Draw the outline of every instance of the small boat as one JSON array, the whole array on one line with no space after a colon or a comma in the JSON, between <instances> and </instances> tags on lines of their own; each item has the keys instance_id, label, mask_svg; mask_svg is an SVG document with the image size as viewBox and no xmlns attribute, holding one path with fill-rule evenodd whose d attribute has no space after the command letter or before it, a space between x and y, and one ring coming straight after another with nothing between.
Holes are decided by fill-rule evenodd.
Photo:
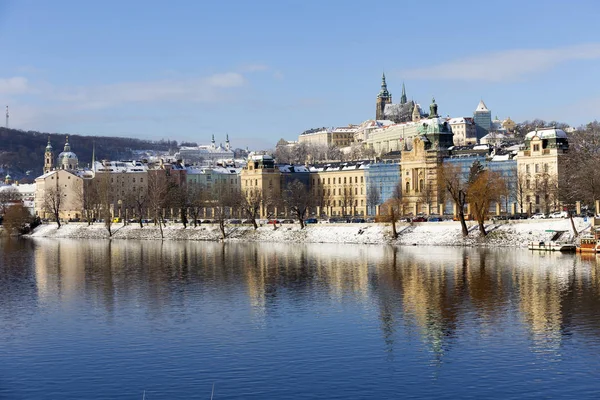
<instances>
[{"instance_id":1,"label":"small boat","mask_svg":"<svg viewBox=\"0 0 600 400\"><path fill-rule=\"evenodd\" d=\"M546 251L574 252L577 248L575 244L572 243L553 241L546 242L542 241L537 242L529 242L528 247L529 250Z\"/></svg>"},{"instance_id":2,"label":"small boat","mask_svg":"<svg viewBox=\"0 0 600 400\"><path fill-rule=\"evenodd\" d=\"M588 235L581 237L579 246L577 246L577 252L584 253L600 253L600 240L596 239L593 235Z\"/></svg>"}]
</instances>

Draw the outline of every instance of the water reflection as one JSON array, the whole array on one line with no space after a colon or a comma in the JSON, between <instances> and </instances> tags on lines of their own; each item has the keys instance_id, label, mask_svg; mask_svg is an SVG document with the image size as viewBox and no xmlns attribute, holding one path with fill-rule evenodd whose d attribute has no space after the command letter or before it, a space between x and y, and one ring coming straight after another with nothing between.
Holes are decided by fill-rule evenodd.
<instances>
[{"instance_id":1,"label":"water reflection","mask_svg":"<svg viewBox=\"0 0 600 400\"><path fill-rule=\"evenodd\" d=\"M2 315L8 321L21 315L12 308L26 297L38 308L58 303L64 308L77 307L82 297L103 309L102 315L110 322L120 307L140 307L151 320L185 324L200 298L212 298L234 308L248 310L257 326L276 316L283 301L292 304L307 304L321 301L362 304L365 309L373 307L380 321L380 331L386 353L393 353L399 335L417 335L431 353L433 362L440 362L456 341L460 332L485 337L496 336L495 329L527 329L533 347L541 351L557 351L573 329L574 320L589 335L597 336L600 281L597 258L488 249L389 247L375 246L255 244L135 241L34 240L4 242L2 249Z\"/></svg>"}]
</instances>

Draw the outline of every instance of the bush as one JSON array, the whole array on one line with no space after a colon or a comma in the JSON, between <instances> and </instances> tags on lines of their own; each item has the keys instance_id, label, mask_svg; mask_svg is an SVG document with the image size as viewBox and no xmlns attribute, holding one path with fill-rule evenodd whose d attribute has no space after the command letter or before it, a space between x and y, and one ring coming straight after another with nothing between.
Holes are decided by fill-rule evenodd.
<instances>
[{"instance_id":1,"label":"bush","mask_svg":"<svg viewBox=\"0 0 600 400\"><path fill-rule=\"evenodd\" d=\"M9 235L14 233L15 231L21 234L26 233L30 228L33 221L32 217L25 207L21 204L17 204L8 208L4 216L3 224L6 231Z\"/></svg>"}]
</instances>

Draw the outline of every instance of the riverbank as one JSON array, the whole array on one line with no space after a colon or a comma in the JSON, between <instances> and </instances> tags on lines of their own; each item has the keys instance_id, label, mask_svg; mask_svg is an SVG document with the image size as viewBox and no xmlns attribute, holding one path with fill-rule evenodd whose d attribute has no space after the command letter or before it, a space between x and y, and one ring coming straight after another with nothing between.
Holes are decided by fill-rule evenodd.
<instances>
[{"instance_id":1,"label":"riverbank","mask_svg":"<svg viewBox=\"0 0 600 400\"><path fill-rule=\"evenodd\" d=\"M475 223L469 222L469 236L463 239L459 222L449 221L445 222L397 223L398 239L394 240L391 233L391 225L370 223L356 224L309 224L301 231L299 224L286 224L278 226L275 231L271 225L260 226L256 231L251 226L239 225L226 226L227 241L278 242L373 244L388 244L442 246L526 247L529 241L549 241L555 231L566 231L563 238L568 239L572 238L571 222L567 219L503 221L501 223L490 223L486 225L489 234L482 239ZM45 224L37 227L30 237L85 239L107 239L162 240L159 226L146 225L141 229L138 224L112 224L112 238L102 224L69 223L57 228L56 224ZM207 224L198 227L188 226L185 230L181 224L170 224L163 228L164 240L221 241L221 234L217 225ZM578 233L589 229L591 221L576 217L574 221Z\"/></svg>"}]
</instances>

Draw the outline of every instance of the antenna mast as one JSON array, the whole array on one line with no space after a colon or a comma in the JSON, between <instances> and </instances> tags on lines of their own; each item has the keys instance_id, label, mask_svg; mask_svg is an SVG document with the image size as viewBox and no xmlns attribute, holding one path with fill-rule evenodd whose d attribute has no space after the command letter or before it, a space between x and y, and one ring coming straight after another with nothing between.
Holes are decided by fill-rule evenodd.
<instances>
[{"instance_id":1,"label":"antenna mast","mask_svg":"<svg viewBox=\"0 0 600 400\"><path fill-rule=\"evenodd\" d=\"M6 109L6 121L5 126L8 130L9 126L9 108L7 104Z\"/></svg>"}]
</instances>

